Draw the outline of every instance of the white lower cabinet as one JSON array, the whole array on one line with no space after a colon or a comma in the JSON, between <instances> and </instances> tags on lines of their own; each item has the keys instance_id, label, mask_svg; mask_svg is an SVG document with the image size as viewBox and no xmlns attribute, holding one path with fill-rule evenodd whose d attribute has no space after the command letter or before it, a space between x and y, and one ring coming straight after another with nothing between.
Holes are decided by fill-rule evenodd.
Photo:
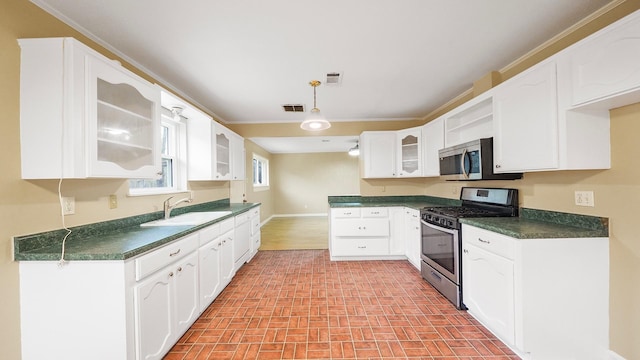
<instances>
[{"instance_id":1,"label":"white lower cabinet","mask_svg":"<svg viewBox=\"0 0 640 360\"><path fill-rule=\"evenodd\" d=\"M405 207L362 207L360 208L332 208L330 212L330 252L332 260L369 260L374 259L387 260L408 259L412 265L419 269L420 265L420 249L421 235L419 210L412 209Z\"/></svg>"},{"instance_id":2,"label":"white lower cabinet","mask_svg":"<svg viewBox=\"0 0 640 360\"><path fill-rule=\"evenodd\" d=\"M258 250L261 245L261 232L260 207L256 207L250 210L251 235L250 258L253 258L258 251Z\"/></svg>"},{"instance_id":3,"label":"white lower cabinet","mask_svg":"<svg viewBox=\"0 0 640 360\"><path fill-rule=\"evenodd\" d=\"M608 329L609 321L609 238L585 238L519 239L463 224L462 235L463 302L468 308L469 313L509 346L523 359L608 359L609 339Z\"/></svg>"},{"instance_id":4,"label":"white lower cabinet","mask_svg":"<svg viewBox=\"0 0 640 360\"><path fill-rule=\"evenodd\" d=\"M233 251L233 255L235 270L237 270L246 262L251 259L251 241L252 237L251 230L252 232L251 223L251 213L246 212L235 216L235 230Z\"/></svg>"},{"instance_id":5,"label":"white lower cabinet","mask_svg":"<svg viewBox=\"0 0 640 360\"><path fill-rule=\"evenodd\" d=\"M403 227L405 231L404 239L405 241L405 253L408 260L413 266L420 270L421 264L420 265L421 259L420 255L421 253L421 234L420 211L415 209L408 208L404 208L404 212Z\"/></svg>"},{"instance_id":6,"label":"white lower cabinet","mask_svg":"<svg viewBox=\"0 0 640 360\"><path fill-rule=\"evenodd\" d=\"M83 360L89 358L99 360L126 359L161 359L230 282L237 271L234 265L234 244L235 226L233 217L214 224L134 258L122 261L71 261L59 266L57 261L20 261L21 325L22 359L35 360L50 358L52 354L63 354L66 360ZM250 241L259 241L259 225L249 237ZM249 213L258 216L257 208L252 208Z\"/></svg>"},{"instance_id":7,"label":"white lower cabinet","mask_svg":"<svg viewBox=\"0 0 640 360\"><path fill-rule=\"evenodd\" d=\"M184 245L168 252L168 256L164 256L162 249L136 260L138 270L143 267L143 263L158 263L158 258L165 258L168 263L157 271L139 281L135 287L134 293L135 327L137 336L136 347L137 359L161 359L179 338L199 316L200 312L199 308L198 253L192 249L193 244L198 245L198 235L196 234L179 241ZM178 256L184 253L183 258ZM172 258L178 257L177 261Z\"/></svg>"}]
</instances>

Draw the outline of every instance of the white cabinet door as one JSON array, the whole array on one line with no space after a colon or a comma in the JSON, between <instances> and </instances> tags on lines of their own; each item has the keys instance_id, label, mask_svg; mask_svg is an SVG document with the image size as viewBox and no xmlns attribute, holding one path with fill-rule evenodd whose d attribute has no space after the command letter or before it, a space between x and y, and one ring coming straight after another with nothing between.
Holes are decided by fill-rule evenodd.
<instances>
[{"instance_id":1,"label":"white cabinet door","mask_svg":"<svg viewBox=\"0 0 640 360\"><path fill-rule=\"evenodd\" d=\"M205 180L213 180L215 177L214 173L215 169L215 146L212 145L213 121L210 117L203 116L201 117L192 117L187 119L187 144L188 156L187 160L188 172L188 178L190 181Z\"/></svg>"},{"instance_id":2,"label":"white cabinet door","mask_svg":"<svg viewBox=\"0 0 640 360\"><path fill-rule=\"evenodd\" d=\"M426 177L436 177L440 175L439 158L439 150L444 148L444 118L442 117L428 123L423 126L423 169L422 174Z\"/></svg>"},{"instance_id":3,"label":"white cabinet door","mask_svg":"<svg viewBox=\"0 0 640 360\"><path fill-rule=\"evenodd\" d=\"M593 35L570 49L570 55L572 79L571 85L573 89L572 105L576 106L607 97L619 95L640 88L640 13L635 13ZM637 95L633 102L637 102Z\"/></svg>"},{"instance_id":4,"label":"white cabinet door","mask_svg":"<svg viewBox=\"0 0 640 360\"><path fill-rule=\"evenodd\" d=\"M175 290L174 294L175 298L176 319L175 320L177 336L181 336L190 327L200 314L199 299L199 282L198 253L194 252L180 261L175 267Z\"/></svg>"},{"instance_id":5,"label":"white cabinet door","mask_svg":"<svg viewBox=\"0 0 640 360\"><path fill-rule=\"evenodd\" d=\"M407 258L411 264L419 270L421 266L420 262L421 260L420 256L421 250L421 231L420 214L419 210L405 208L403 226L405 230L405 246Z\"/></svg>"},{"instance_id":6,"label":"white cabinet door","mask_svg":"<svg viewBox=\"0 0 640 360\"><path fill-rule=\"evenodd\" d=\"M221 264L220 272L221 270L221 287L223 288L227 286L235 274L234 261L234 252L233 248L234 244L234 232L235 231L231 230L222 235L220 239L222 243L220 250L221 256L220 264Z\"/></svg>"},{"instance_id":7,"label":"white cabinet door","mask_svg":"<svg viewBox=\"0 0 640 360\"><path fill-rule=\"evenodd\" d=\"M173 289L174 285L173 278L175 274L174 269L168 268L159 271L136 286L135 290L135 299L136 307L135 322L137 338L136 348L139 359L161 359L173 344L176 337L174 323L174 300Z\"/></svg>"},{"instance_id":8,"label":"white cabinet door","mask_svg":"<svg viewBox=\"0 0 640 360\"><path fill-rule=\"evenodd\" d=\"M215 132L212 134L213 144L215 144L215 159L214 163L215 165L214 180L231 180L231 138L232 136L229 130L220 125L216 124L214 125Z\"/></svg>"},{"instance_id":9,"label":"white cabinet door","mask_svg":"<svg viewBox=\"0 0 640 360\"><path fill-rule=\"evenodd\" d=\"M396 133L393 131L377 131L373 132L363 132L360 137L360 146L363 165L363 178L391 178L396 176Z\"/></svg>"},{"instance_id":10,"label":"white cabinet door","mask_svg":"<svg viewBox=\"0 0 640 360\"><path fill-rule=\"evenodd\" d=\"M464 242L462 267L463 273L463 300L469 312L503 340L512 345L515 341L515 330L514 319L515 315L514 302L514 265L512 261L470 244Z\"/></svg>"},{"instance_id":11,"label":"white cabinet door","mask_svg":"<svg viewBox=\"0 0 640 360\"><path fill-rule=\"evenodd\" d=\"M397 159L397 169L396 173L398 177L418 177L422 176L422 167L423 163L422 158L423 154L422 149L422 129L419 127L399 131L396 133L397 137L397 149L396 153Z\"/></svg>"},{"instance_id":12,"label":"white cabinet door","mask_svg":"<svg viewBox=\"0 0 640 360\"><path fill-rule=\"evenodd\" d=\"M231 162L232 180L244 180L246 171L245 166L245 157L244 138L236 134L232 134L231 141Z\"/></svg>"},{"instance_id":13,"label":"white cabinet door","mask_svg":"<svg viewBox=\"0 0 640 360\"><path fill-rule=\"evenodd\" d=\"M219 237L215 239L199 249L199 259L200 277L199 281L200 285L199 291L200 295L200 312L204 311L222 291L221 280L221 251L222 241Z\"/></svg>"},{"instance_id":14,"label":"white cabinet door","mask_svg":"<svg viewBox=\"0 0 640 360\"><path fill-rule=\"evenodd\" d=\"M248 212L235 216L235 231L233 243L233 256L235 269L236 271L250 258L251 238L251 221L249 212Z\"/></svg>"},{"instance_id":15,"label":"white cabinet door","mask_svg":"<svg viewBox=\"0 0 640 360\"><path fill-rule=\"evenodd\" d=\"M90 158L90 177L113 177L152 178L158 176L160 169L159 135L160 125L160 90L143 81L133 78L111 62L95 57L87 57L88 109L88 139Z\"/></svg>"},{"instance_id":16,"label":"white cabinet door","mask_svg":"<svg viewBox=\"0 0 640 360\"><path fill-rule=\"evenodd\" d=\"M394 207L389 209L390 236L389 239L389 255L405 255L406 249L406 239L405 212L405 208L401 207Z\"/></svg>"},{"instance_id":17,"label":"white cabinet door","mask_svg":"<svg viewBox=\"0 0 640 360\"><path fill-rule=\"evenodd\" d=\"M551 169L557 168L559 159L558 150L558 126L556 76L556 68L555 61L547 61L527 71L496 88L493 101L494 107L494 172L516 172Z\"/></svg>"}]
</instances>

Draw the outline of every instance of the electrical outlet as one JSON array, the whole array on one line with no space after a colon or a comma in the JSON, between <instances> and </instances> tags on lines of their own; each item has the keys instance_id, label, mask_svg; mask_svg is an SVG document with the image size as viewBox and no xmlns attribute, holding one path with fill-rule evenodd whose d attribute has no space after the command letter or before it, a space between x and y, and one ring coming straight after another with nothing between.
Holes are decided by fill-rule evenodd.
<instances>
[{"instance_id":1,"label":"electrical outlet","mask_svg":"<svg viewBox=\"0 0 640 360\"><path fill-rule=\"evenodd\" d=\"M117 195L113 194L111 195L109 195L109 207L110 209L114 209L118 207L118 202Z\"/></svg>"},{"instance_id":2,"label":"electrical outlet","mask_svg":"<svg viewBox=\"0 0 640 360\"><path fill-rule=\"evenodd\" d=\"M575 204L579 206L595 207L594 206L594 192L592 191L575 191Z\"/></svg>"},{"instance_id":3,"label":"electrical outlet","mask_svg":"<svg viewBox=\"0 0 640 360\"><path fill-rule=\"evenodd\" d=\"M75 214L75 198L73 197L62 197L62 205L63 215L70 215Z\"/></svg>"}]
</instances>

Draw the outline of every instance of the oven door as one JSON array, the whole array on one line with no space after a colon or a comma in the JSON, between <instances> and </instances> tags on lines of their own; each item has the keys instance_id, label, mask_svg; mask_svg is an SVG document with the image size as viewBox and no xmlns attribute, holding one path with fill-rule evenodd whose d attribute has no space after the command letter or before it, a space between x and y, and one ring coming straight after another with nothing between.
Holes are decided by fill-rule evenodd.
<instances>
[{"instance_id":1,"label":"oven door","mask_svg":"<svg viewBox=\"0 0 640 360\"><path fill-rule=\"evenodd\" d=\"M426 222L421 220L421 256L422 260L453 282L457 285L460 285L459 245L459 230L443 228Z\"/></svg>"}]
</instances>

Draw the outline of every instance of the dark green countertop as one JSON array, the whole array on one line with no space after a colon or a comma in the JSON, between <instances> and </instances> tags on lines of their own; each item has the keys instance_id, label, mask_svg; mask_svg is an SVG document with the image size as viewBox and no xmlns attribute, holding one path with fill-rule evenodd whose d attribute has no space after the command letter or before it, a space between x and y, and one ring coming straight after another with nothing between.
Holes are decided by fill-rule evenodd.
<instances>
[{"instance_id":1,"label":"dark green countertop","mask_svg":"<svg viewBox=\"0 0 640 360\"><path fill-rule=\"evenodd\" d=\"M475 218L460 219L461 223L470 225L519 239L547 239L570 238L609 237L608 224L608 218L590 216L557 212L523 208L520 208L520 217Z\"/></svg>"},{"instance_id":2,"label":"dark green countertop","mask_svg":"<svg viewBox=\"0 0 640 360\"><path fill-rule=\"evenodd\" d=\"M259 203L231 203L226 199L212 202L177 208L172 211L172 215L198 211L229 211L233 213L209 222L194 226L171 226L141 227L140 224L162 218L163 213L159 212L71 228L72 232L66 241L64 260L125 260L136 256L218 222L231 218L250 209L260 205ZM30 235L14 237L14 261L60 261L62 246L62 240L68 231L61 229L48 232Z\"/></svg>"},{"instance_id":3,"label":"dark green countertop","mask_svg":"<svg viewBox=\"0 0 640 360\"><path fill-rule=\"evenodd\" d=\"M352 196L329 196L328 200L330 208L359 207L389 207L402 206L414 209L419 210L425 207L448 206L457 206L461 204L461 200L443 198L428 196L377 196L367 197L351 195Z\"/></svg>"}]
</instances>

